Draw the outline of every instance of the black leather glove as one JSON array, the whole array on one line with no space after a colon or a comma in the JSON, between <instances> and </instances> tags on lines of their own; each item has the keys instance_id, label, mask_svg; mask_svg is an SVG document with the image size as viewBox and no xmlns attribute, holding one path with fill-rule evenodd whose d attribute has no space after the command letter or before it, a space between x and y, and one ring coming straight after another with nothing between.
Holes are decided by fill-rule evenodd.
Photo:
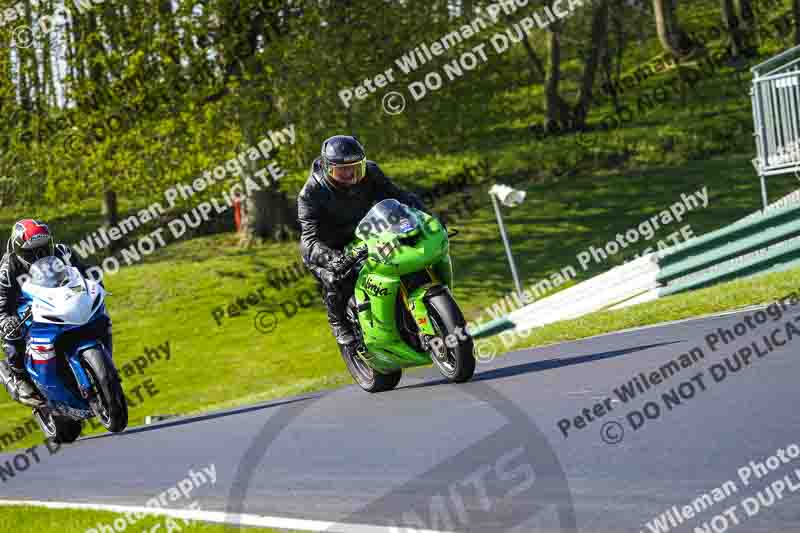
<instances>
[{"instance_id":1,"label":"black leather glove","mask_svg":"<svg viewBox=\"0 0 800 533\"><path fill-rule=\"evenodd\" d=\"M351 269L356 268L360 269L360 268L367 259L368 257L368 248L365 244L363 247L359 248L355 254L355 259Z\"/></svg>"},{"instance_id":2,"label":"black leather glove","mask_svg":"<svg viewBox=\"0 0 800 533\"><path fill-rule=\"evenodd\" d=\"M349 272L352 267L362 259L366 257L366 247L358 249L357 251L348 254L346 253L330 262L328 268L330 270L339 277L344 276Z\"/></svg>"},{"instance_id":3,"label":"black leather glove","mask_svg":"<svg viewBox=\"0 0 800 533\"><path fill-rule=\"evenodd\" d=\"M17 316L11 315L13 316L6 317L0 324L0 333L4 339L7 335L11 338L16 338L20 336L21 322Z\"/></svg>"}]
</instances>

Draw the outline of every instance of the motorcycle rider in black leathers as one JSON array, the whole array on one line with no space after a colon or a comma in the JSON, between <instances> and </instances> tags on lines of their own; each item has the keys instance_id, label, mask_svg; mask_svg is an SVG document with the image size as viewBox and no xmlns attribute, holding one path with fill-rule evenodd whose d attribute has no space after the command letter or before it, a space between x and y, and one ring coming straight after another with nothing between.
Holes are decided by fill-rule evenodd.
<instances>
[{"instance_id":1,"label":"motorcycle rider in black leathers","mask_svg":"<svg viewBox=\"0 0 800 533\"><path fill-rule=\"evenodd\" d=\"M87 276L86 267L67 245L55 244L47 224L31 219L25 219L15 223L5 253L0 261L0 342L7 357L7 361L0 361L0 378L12 399L23 404L36 406L39 402L38 394L24 365L24 359L26 346L17 309L21 302L20 278L29 273L31 267L36 261L45 257L54 256L60 259L68 266L74 266L79 269L82 275Z\"/></svg>"},{"instance_id":2,"label":"motorcycle rider in black leathers","mask_svg":"<svg viewBox=\"0 0 800 533\"><path fill-rule=\"evenodd\" d=\"M355 137L338 135L327 139L322 146L321 156L313 162L311 174L298 196L298 218L301 230L300 250L303 262L321 284L330 326L345 360L349 360L360 348L345 314L347 302L353 293L357 275L353 267L366 257L366 252L349 256L343 253L344 247L353 240L357 225L374 205L385 199L395 199L411 207L424 210L424 206L415 195L401 190L383 173L375 162L367 160L364 148Z\"/></svg>"}]
</instances>

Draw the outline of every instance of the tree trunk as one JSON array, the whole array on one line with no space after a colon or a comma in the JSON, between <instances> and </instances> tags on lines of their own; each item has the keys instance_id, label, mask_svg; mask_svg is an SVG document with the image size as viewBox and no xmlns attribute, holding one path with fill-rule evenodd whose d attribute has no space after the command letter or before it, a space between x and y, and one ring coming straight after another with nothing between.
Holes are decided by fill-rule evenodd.
<instances>
[{"instance_id":1,"label":"tree trunk","mask_svg":"<svg viewBox=\"0 0 800 533\"><path fill-rule=\"evenodd\" d=\"M522 43L528 56L534 75L535 73L534 79L542 80L545 76L545 69L543 63L534 50L531 44L527 34L522 38Z\"/></svg>"},{"instance_id":2,"label":"tree trunk","mask_svg":"<svg viewBox=\"0 0 800 533\"><path fill-rule=\"evenodd\" d=\"M624 21L612 11L611 25L616 36L616 57L613 61L608 49L606 54L604 64L608 91L610 95L615 113L618 113L620 109L619 95L616 86L620 79L622 74L622 68L625 52L628 44Z\"/></svg>"},{"instance_id":3,"label":"tree trunk","mask_svg":"<svg viewBox=\"0 0 800 533\"><path fill-rule=\"evenodd\" d=\"M583 130L585 126L586 118L590 110L594 85L597 71L608 50L608 0L599 0L594 8L591 33L591 43L585 63L580 88L578 100L574 108L572 128Z\"/></svg>"},{"instance_id":4,"label":"tree trunk","mask_svg":"<svg viewBox=\"0 0 800 533\"><path fill-rule=\"evenodd\" d=\"M462 0L462 16L466 19L471 21L474 17L474 0Z\"/></svg>"},{"instance_id":5,"label":"tree trunk","mask_svg":"<svg viewBox=\"0 0 800 533\"><path fill-rule=\"evenodd\" d=\"M800 0L793 0L792 4L792 8L795 25L794 44L796 45L800 45Z\"/></svg>"},{"instance_id":6,"label":"tree trunk","mask_svg":"<svg viewBox=\"0 0 800 533\"><path fill-rule=\"evenodd\" d=\"M245 246L262 239L284 240L289 238L293 227L294 213L286 193L279 190L277 184L264 189L263 181L253 176L257 170L256 163L248 159L248 167L245 176L249 175L261 189L244 198L242 205L242 219L240 231L240 242ZM267 117L262 113L248 111L247 103L259 101L255 94L256 88L248 89L240 110L240 125L245 146L253 146L259 142L264 133L263 125L267 122Z\"/></svg>"},{"instance_id":7,"label":"tree trunk","mask_svg":"<svg viewBox=\"0 0 800 533\"><path fill-rule=\"evenodd\" d=\"M558 128L560 124L559 120L561 116L559 89L560 79L561 46L560 39L560 28L554 24L548 34L548 48L549 62L545 84L545 131L550 132Z\"/></svg>"},{"instance_id":8,"label":"tree trunk","mask_svg":"<svg viewBox=\"0 0 800 533\"><path fill-rule=\"evenodd\" d=\"M746 30L749 30L754 27L755 19L755 14L752 6L750 0L733 0L735 12L740 22L741 27Z\"/></svg>"},{"instance_id":9,"label":"tree trunk","mask_svg":"<svg viewBox=\"0 0 800 533\"><path fill-rule=\"evenodd\" d=\"M738 57L744 50L745 46L741 28L740 21L735 9L734 0L721 0L721 9L723 25L729 36L729 44L732 57Z\"/></svg>"},{"instance_id":10,"label":"tree trunk","mask_svg":"<svg viewBox=\"0 0 800 533\"><path fill-rule=\"evenodd\" d=\"M106 189L103 194L102 209L102 214L105 219L105 226L110 229L118 225L119 221L118 199L115 191L110 189ZM124 239L112 240L110 247L112 253L124 247Z\"/></svg>"},{"instance_id":11,"label":"tree trunk","mask_svg":"<svg viewBox=\"0 0 800 533\"><path fill-rule=\"evenodd\" d=\"M271 108L264 109L264 100L271 97L264 88L269 77L264 68L258 51L260 38L271 39L263 32L266 25L286 18L278 15L278 9L261 12L247 22L242 19L242 6L237 2L223 2L220 7L220 20L230 34L238 37L234 40L225 40L221 52L222 66L226 78L237 83L239 88L234 96L242 142L241 148L256 145L264 136ZM292 221L290 202L275 184L266 187L271 175L263 180L255 176L257 169L255 162L248 158L247 168L243 171L243 181L249 177L258 189L242 199L242 218L239 233L241 243L245 245L264 238L284 238Z\"/></svg>"},{"instance_id":12,"label":"tree trunk","mask_svg":"<svg viewBox=\"0 0 800 533\"><path fill-rule=\"evenodd\" d=\"M106 223L109 227L117 225L119 222L118 201L116 192L112 190L106 190L104 193L102 207L102 213L105 218Z\"/></svg>"},{"instance_id":13,"label":"tree trunk","mask_svg":"<svg viewBox=\"0 0 800 533\"><path fill-rule=\"evenodd\" d=\"M691 48L688 37L678 23L676 12L676 4L677 0L653 0L654 13L658 36L664 50L677 58L687 55Z\"/></svg>"},{"instance_id":14,"label":"tree trunk","mask_svg":"<svg viewBox=\"0 0 800 533\"><path fill-rule=\"evenodd\" d=\"M545 78L545 68L544 64L535 51L530 41L528 34L524 33L522 38L522 42L531 65L534 76L531 77L536 80L541 80ZM514 22L514 18L510 15L504 13L504 17L510 26Z\"/></svg>"}]
</instances>

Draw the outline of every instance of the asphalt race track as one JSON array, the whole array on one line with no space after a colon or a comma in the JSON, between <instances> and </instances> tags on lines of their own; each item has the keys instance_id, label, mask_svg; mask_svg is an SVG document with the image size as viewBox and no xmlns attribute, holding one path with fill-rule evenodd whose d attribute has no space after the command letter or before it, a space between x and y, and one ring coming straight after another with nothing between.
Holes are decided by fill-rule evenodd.
<instances>
[{"instance_id":1,"label":"asphalt race track","mask_svg":"<svg viewBox=\"0 0 800 533\"><path fill-rule=\"evenodd\" d=\"M800 490L800 458L790 458L758 479L754 472L746 484L738 469L800 442L797 384L800 377L799 337L761 358L753 352L748 365L716 382L710 368L735 352L778 329L777 340L786 340L786 316L711 352L704 336L742 321L743 312L629 331L510 354L479 366L475 381L465 385L444 384L431 370L405 377L397 391L371 396L354 387L129 430L124 434L83 439L0 485L4 499L140 505L185 478L189 470L215 464L217 483L200 487L192 496L204 510L393 527L399 532L420 529L467 531L651 531L653 519L672 508L691 507L695 516L654 531L800 531L800 499L791 489ZM649 374L698 346L705 356L625 403L613 391L643 372ZM784 479L781 497L760 504L756 493ZM642 410L649 401L652 416L634 431L627 414ZM693 501L730 481L728 493L719 490L698 507ZM571 419L566 439L557 424ZM586 408L593 420L574 420ZM663 393L674 400L667 408ZM15 455L3 454L0 463Z\"/></svg>"}]
</instances>

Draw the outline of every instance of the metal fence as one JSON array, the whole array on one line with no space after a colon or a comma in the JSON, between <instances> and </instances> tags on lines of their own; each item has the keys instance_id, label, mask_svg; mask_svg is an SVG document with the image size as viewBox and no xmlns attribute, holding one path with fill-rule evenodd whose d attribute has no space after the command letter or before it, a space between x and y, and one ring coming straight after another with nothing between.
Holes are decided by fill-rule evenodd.
<instances>
[{"instance_id":1,"label":"metal fence","mask_svg":"<svg viewBox=\"0 0 800 533\"><path fill-rule=\"evenodd\" d=\"M753 76L751 94L757 155L753 162L761 180L762 198L765 209L768 204L766 185L766 176L790 173L797 175L800 170L800 46L796 46L752 68Z\"/></svg>"}]
</instances>

